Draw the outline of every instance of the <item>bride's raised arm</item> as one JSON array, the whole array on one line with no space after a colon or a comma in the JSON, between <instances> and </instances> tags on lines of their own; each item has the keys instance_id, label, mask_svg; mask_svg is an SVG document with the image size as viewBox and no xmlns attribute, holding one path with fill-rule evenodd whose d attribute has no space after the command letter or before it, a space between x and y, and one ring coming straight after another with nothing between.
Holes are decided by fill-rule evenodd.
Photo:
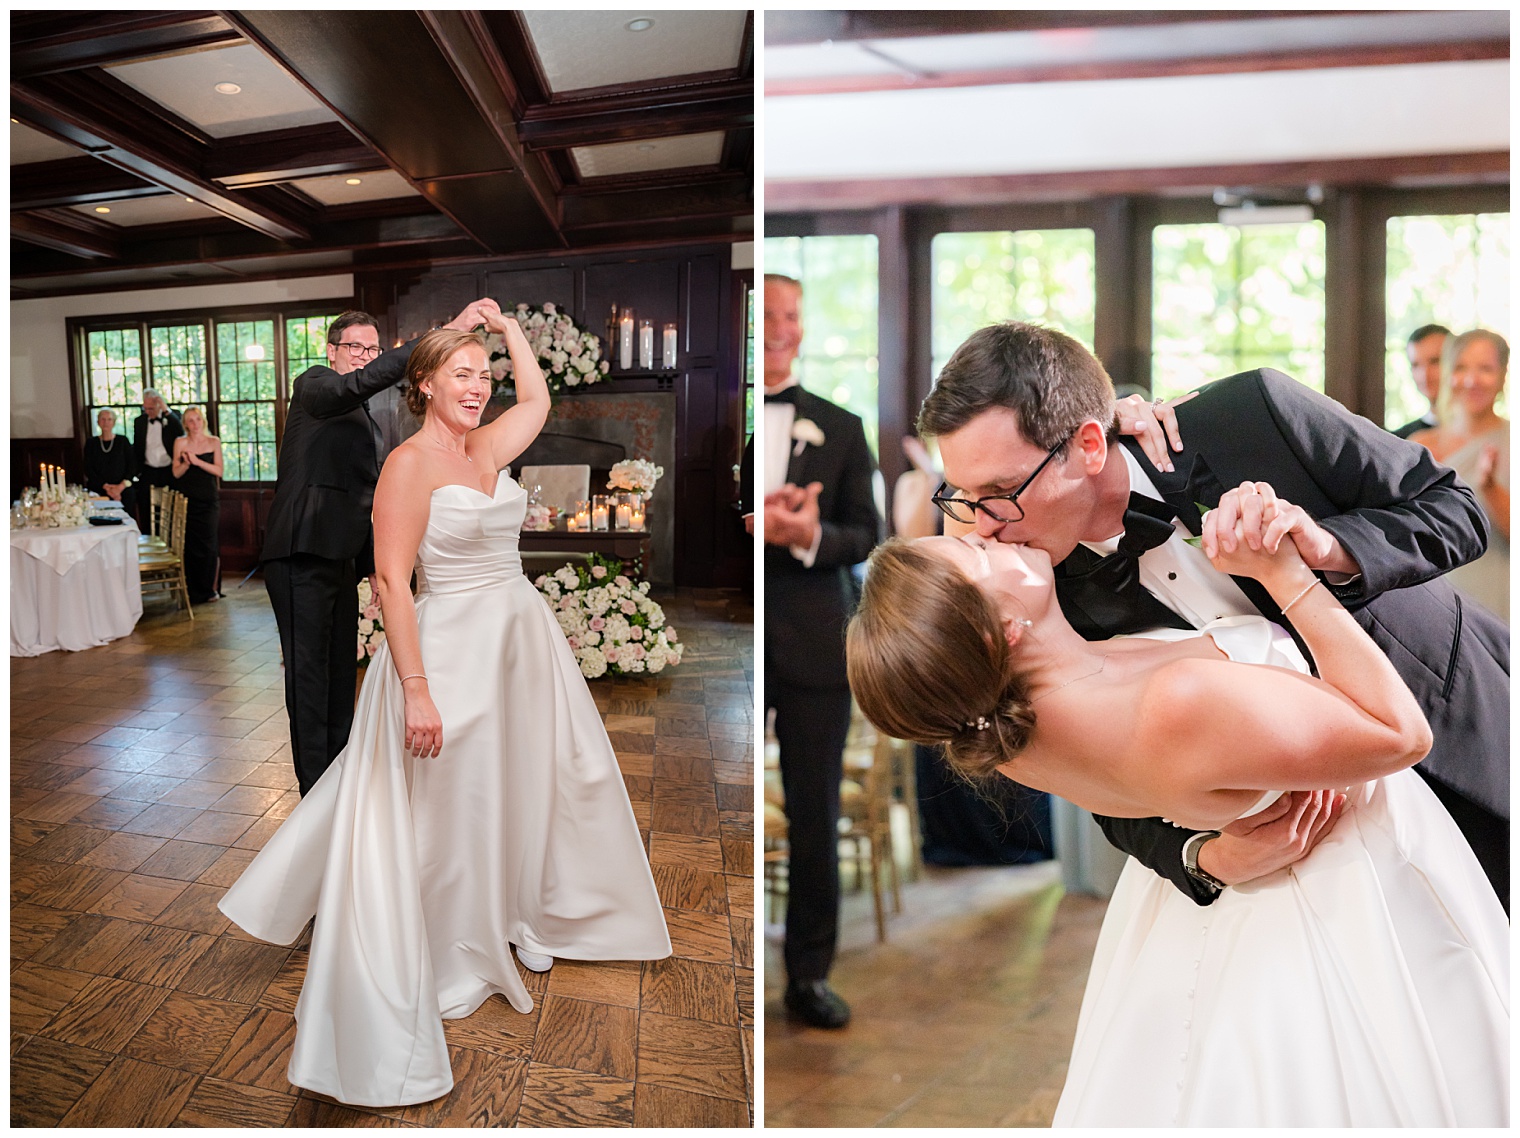
<instances>
[{"instance_id":1,"label":"bride's raised arm","mask_svg":"<svg viewBox=\"0 0 1520 1138\"><path fill-rule=\"evenodd\" d=\"M1418 703L1388 659L1306 565L1291 540L1281 540L1276 550L1251 550L1243 539L1225 552L1205 520L1204 547L1220 571L1258 579L1292 623L1313 656L1320 680L1265 666L1243 681L1241 670L1202 660L1183 661L1160 674L1140 726L1189 780L1219 790L1252 789L1315 790L1381 777L1417 763L1429 750L1433 736ZM1256 500L1244 503L1245 511L1266 510L1265 522L1279 509L1298 509L1274 500L1269 486L1250 490L1243 486L1229 494Z\"/></svg>"},{"instance_id":2,"label":"bride's raised arm","mask_svg":"<svg viewBox=\"0 0 1520 1138\"><path fill-rule=\"evenodd\" d=\"M525 450L542 429L550 408L549 388L523 330L513 315L499 312L482 312L488 330L503 334L512 363L516 403L492 422L471 432L468 440L472 451L482 446L488 448L485 455L496 471L504 468Z\"/></svg>"}]
</instances>

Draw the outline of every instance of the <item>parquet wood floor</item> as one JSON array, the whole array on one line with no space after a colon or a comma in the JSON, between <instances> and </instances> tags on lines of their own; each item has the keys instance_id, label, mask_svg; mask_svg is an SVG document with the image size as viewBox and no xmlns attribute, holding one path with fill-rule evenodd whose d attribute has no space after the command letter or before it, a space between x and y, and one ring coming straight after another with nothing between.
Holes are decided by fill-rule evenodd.
<instances>
[{"instance_id":1,"label":"parquet wood floor","mask_svg":"<svg viewBox=\"0 0 1520 1138\"><path fill-rule=\"evenodd\" d=\"M193 623L153 602L134 635L101 648L11 661L12 1124L19 1126L749 1126L753 1115L753 631L748 606L728 594L683 592L661 602L687 645L684 664L655 678L593 681L592 690L614 743L666 910L675 956L663 962L558 963L546 974L523 973L537 1007L526 1017L495 996L469 1018L445 1024L457 1086L437 1102L393 1110L355 1110L291 1086L285 1078L306 952L254 941L219 914L215 903L296 804L277 636L265 594L257 579L219 603L199 607Z\"/></svg>"}]
</instances>

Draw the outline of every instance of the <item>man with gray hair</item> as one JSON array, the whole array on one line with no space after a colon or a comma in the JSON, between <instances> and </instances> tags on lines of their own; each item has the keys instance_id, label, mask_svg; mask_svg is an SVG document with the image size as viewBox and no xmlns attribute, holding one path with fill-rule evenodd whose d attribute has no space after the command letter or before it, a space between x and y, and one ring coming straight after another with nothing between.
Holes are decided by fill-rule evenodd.
<instances>
[{"instance_id":1,"label":"man with gray hair","mask_svg":"<svg viewBox=\"0 0 1520 1138\"><path fill-rule=\"evenodd\" d=\"M137 498L140 525L147 531L151 494L146 488L154 486L167 487L172 483L172 457L175 440L185 434L179 415L168 407L159 392L152 388L145 388L142 395L143 414L135 418L133 429L133 451L140 489Z\"/></svg>"}]
</instances>

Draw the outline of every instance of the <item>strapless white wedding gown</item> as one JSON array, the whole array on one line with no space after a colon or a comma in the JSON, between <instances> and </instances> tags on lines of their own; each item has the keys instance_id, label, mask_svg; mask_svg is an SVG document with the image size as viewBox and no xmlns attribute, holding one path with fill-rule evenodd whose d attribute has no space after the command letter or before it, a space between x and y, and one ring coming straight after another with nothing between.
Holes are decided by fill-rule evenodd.
<instances>
[{"instance_id":1,"label":"strapless white wedding gown","mask_svg":"<svg viewBox=\"0 0 1520 1138\"><path fill-rule=\"evenodd\" d=\"M1053 1124L1064 1126L1507 1126L1509 1081L1508 928L1506 917L1466 841L1419 775L1409 769L1375 782L1303 862L1265 878L1224 892L1203 908L1132 858L1126 865L1106 914L1082 1004L1071 1063ZM1284 664L1298 653L1281 629L1258 617L1235 617L1206 628L1226 655L1239 662Z\"/></svg>"},{"instance_id":2,"label":"strapless white wedding gown","mask_svg":"<svg viewBox=\"0 0 1520 1138\"><path fill-rule=\"evenodd\" d=\"M494 497L458 484L436 489L418 560L425 582L416 604L424 666L443 725L443 749L435 759L415 760L403 748L403 695L389 652L383 645L367 669L347 746L219 903L222 911L247 932L271 943L289 944L315 916L289 1081L354 1105L389 1106L427 1101L449 1092L453 1083L441 1020L465 1017L496 992L522 1013L534 1007L508 946L576 960L656 960L672 953L663 913L611 743L578 666L547 603L523 574L517 545L527 497L515 481L501 475Z\"/></svg>"}]
</instances>

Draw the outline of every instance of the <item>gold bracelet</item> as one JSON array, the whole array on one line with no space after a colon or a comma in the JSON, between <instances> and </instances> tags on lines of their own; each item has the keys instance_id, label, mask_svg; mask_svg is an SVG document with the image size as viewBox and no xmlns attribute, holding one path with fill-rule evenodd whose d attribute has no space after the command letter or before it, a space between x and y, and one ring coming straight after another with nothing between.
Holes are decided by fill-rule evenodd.
<instances>
[{"instance_id":1,"label":"gold bracelet","mask_svg":"<svg viewBox=\"0 0 1520 1138\"><path fill-rule=\"evenodd\" d=\"M1310 592L1316 586L1323 583L1316 577L1309 585L1279 610L1286 616L1290 608Z\"/></svg>"}]
</instances>

